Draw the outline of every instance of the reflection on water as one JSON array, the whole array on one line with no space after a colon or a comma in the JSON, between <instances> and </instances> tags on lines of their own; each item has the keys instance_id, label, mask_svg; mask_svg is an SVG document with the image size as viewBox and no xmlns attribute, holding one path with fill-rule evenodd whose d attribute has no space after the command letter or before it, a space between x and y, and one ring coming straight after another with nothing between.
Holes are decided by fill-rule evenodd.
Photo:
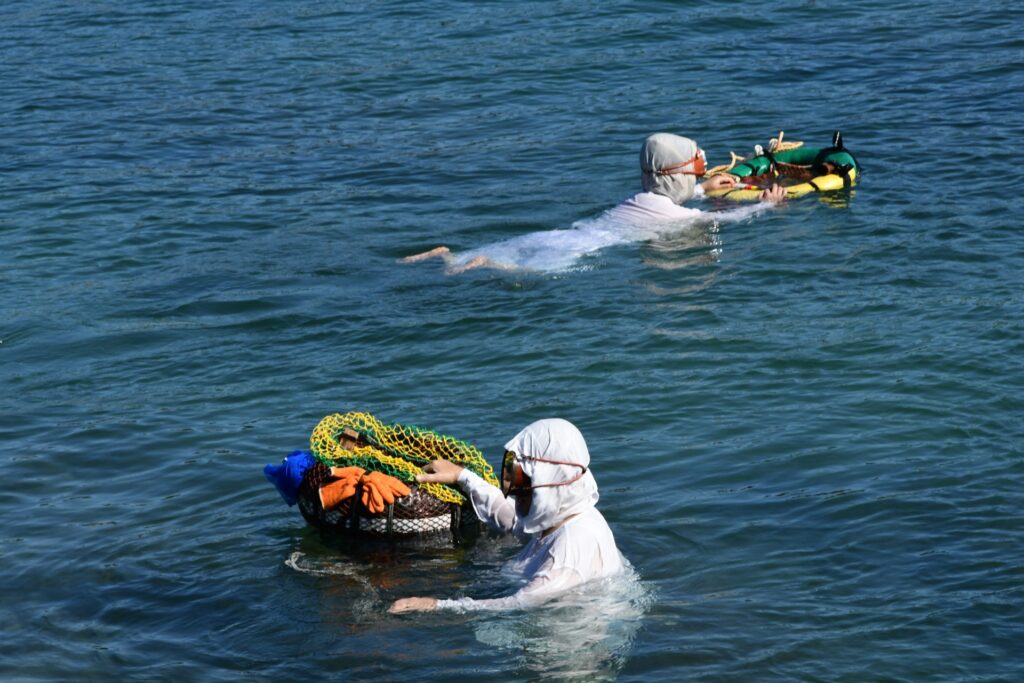
<instances>
[{"instance_id":1,"label":"reflection on water","mask_svg":"<svg viewBox=\"0 0 1024 683\"><path fill-rule=\"evenodd\" d=\"M531 679L572 680L590 681L614 679L626 661L642 619L651 602L651 596L632 569L628 573L605 580L590 582L539 608L524 612L496 613L478 613L474 627L477 641L498 649L513 664L519 675Z\"/></svg>"},{"instance_id":2,"label":"reflection on water","mask_svg":"<svg viewBox=\"0 0 1024 683\"><path fill-rule=\"evenodd\" d=\"M822 204L830 208L843 209L848 208L851 202L856 195L856 190L851 189L847 191L829 192L820 194L819 199Z\"/></svg>"},{"instance_id":3,"label":"reflection on water","mask_svg":"<svg viewBox=\"0 0 1024 683\"><path fill-rule=\"evenodd\" d=\"M285 566L307 575L326 578L327 582L322 588L323 599L319 602L322 610L321 619L326 623L332 623L338 629L351 630L355 624L376 620L385 605L379 591L372 578L370 568L338 556L326 556L314 557L300 551L294 551L285 562Z\"/></svg>"},{"instance_id":4,"label":"reflection on water","mask_svg":"<svg viewBox=\"0 0 1024 683\"><path fill-rule=\"evenodd\" d=\"M322 592L322 601L328 620L345 623L346 628L358 624L375 624L387 618L385 612L395 598L419 595L429 595L460 580L467 545L455 545L449 531L393 541L336 535L313 535L305 537L284 561L284 565L293 571L319 579L315 582ZM472 536L468 536L467 544L471 546Z\"/></svg>"},{"instance_id":5,"label":"reflection on water","mask_svg":"<svg viewBox=\"0 0 1024 683\"><path fill-rule=\"evenodd\" d=\"M418 551L395 543L390 552L339 553L312 542L292 551L284 563L291 570L316 579L320 598L315 601L320 627L352 637L381 632L396 633L410 627L420 634L440 629L452 634L463 634L488 647L502 672L529 679L594 681L615 679L630 655L637 632L654 599L631 566L623 575L586 583L536 609L458 613L446 612L389 615L385 612L393 599L415 595L452 596L467 587L470 593L489 597L517 590L520 577L511 574L507 559L518 547L510 537L501 537L473 545L468 557L455 549ZM388 658L399 654L388 650Z\"/></svg>"},{"instance_id":6,"label":"reflection on water","mask_svg":"<svg viewBox=\"0 0 1024 683\"><path fill-rule=\"evenodd\" d=\"M707 226L698 226L648 242L642 252L642 258L645 265L664 270L671 270L710 265L718 261L721 254L721 238L719 232L719 224L717 221Z\"/></svg>"}]
</instances>

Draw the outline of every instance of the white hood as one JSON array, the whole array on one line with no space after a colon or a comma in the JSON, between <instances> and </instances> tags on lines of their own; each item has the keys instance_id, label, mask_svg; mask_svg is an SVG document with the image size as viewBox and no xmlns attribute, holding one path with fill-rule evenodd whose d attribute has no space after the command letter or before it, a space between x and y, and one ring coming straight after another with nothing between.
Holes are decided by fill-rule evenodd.
<instances>
[{"instance_id":1,"label":"white hood","mask_svg":"<svg viewBox=\"0 0 1024 683\"><path fill-rule=\"evenodd\" d=\"M556 418L539 420L531 424L505 444L505 449L519 456L550 459L576 463L588 469L582 477L570 484L533 489L529 513L524 517L516 519L514 530L520 534L535 534L553 527L570 517L595 506L598 500L597 484L589 469L590 457L584 438L577 428L568 421ZM556 483L571 480L581 472L578 467L540 462L528 459L517 459L525 474L529 476L533 485Z\"/></svg>"},{"instance_id":2,"label":"white hood","mask_svg":"<svg viewBox=\"0 0 1024 683\"><path fill-rule=\"evenodd\" d=\"M642 190L667 196L678 205L693 197L697 178L689 174L673 174L659 175L658 172L688 161L698 153L698 147L693 140L668 133L656 133L644 140L640 155Z\"/></svg>"}]
</instances>

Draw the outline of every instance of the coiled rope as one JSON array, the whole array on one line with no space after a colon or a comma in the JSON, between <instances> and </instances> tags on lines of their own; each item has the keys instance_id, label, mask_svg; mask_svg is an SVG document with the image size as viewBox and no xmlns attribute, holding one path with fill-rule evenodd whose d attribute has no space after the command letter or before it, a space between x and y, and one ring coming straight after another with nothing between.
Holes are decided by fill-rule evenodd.
<instances>
[{"instance_id":1,"label":"coiled rope","mask_svg":"<svg viewBox=\"0 0 1024 683\"><path fill-rule=\"evenodd\" d=\"M802 141L792 142L784 142L784 131L780 131L777 138L773 138L769 141L768 152L773 154L779 152L795 149L802 147L804 143ZM731 159L730 163L717 166L708 170L705 175L707 177L728 173L737 163L747 160L747 157L741 156L730 150ZM756 145L754 151L754 156L760 156L764 154L764 150L760 145Z\"/></svg>"}]
</instances>

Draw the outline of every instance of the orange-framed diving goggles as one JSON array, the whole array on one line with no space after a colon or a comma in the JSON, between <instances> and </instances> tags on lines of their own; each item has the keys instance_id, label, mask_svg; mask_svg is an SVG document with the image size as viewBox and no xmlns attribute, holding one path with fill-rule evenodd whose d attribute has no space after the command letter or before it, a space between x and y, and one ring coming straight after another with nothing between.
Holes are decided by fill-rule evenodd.
<instances>
[{"instance_id":1,"label":"orange-framed diving goggles","mask_svg":"<svg viewBox=\"0 0 1024 683\"><path fill-rule=\"evenodd\" d=\"M656 175L672 175L679 174L692 175L698 177L705 175L706 171L706 157L703 149L697 148L697 152L694 157L684 162L655 171ZM693 165L693 170L686 170L686 167Z\"/></svg>"}]
</instances>

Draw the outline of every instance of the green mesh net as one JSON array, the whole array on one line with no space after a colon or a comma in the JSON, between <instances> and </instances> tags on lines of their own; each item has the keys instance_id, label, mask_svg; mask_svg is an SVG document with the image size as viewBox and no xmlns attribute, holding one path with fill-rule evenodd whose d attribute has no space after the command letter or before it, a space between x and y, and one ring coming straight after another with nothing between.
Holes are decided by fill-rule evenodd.
<instances>
[{"instance_id":1,"label":"green mesh net","mask_svg":"<svg viewBox=\"0 0 1024 683\"><path fill-rule=\"evenodd\" d=\"M483 457L479 449L463 441L413 426L395 423L384 424L370 414L357 412L325 416L313 431L310 441L311 450L318 460L328 466L358 466L368 471L379 471L411 484L422 470L422 466L435 459L446 459L469 469L494 485L498 485L493 469ZM454 487L437 483L417 484L422 489L442 501L460 504L465 503L465 497Z\"/></svg>"}]
</instances>

